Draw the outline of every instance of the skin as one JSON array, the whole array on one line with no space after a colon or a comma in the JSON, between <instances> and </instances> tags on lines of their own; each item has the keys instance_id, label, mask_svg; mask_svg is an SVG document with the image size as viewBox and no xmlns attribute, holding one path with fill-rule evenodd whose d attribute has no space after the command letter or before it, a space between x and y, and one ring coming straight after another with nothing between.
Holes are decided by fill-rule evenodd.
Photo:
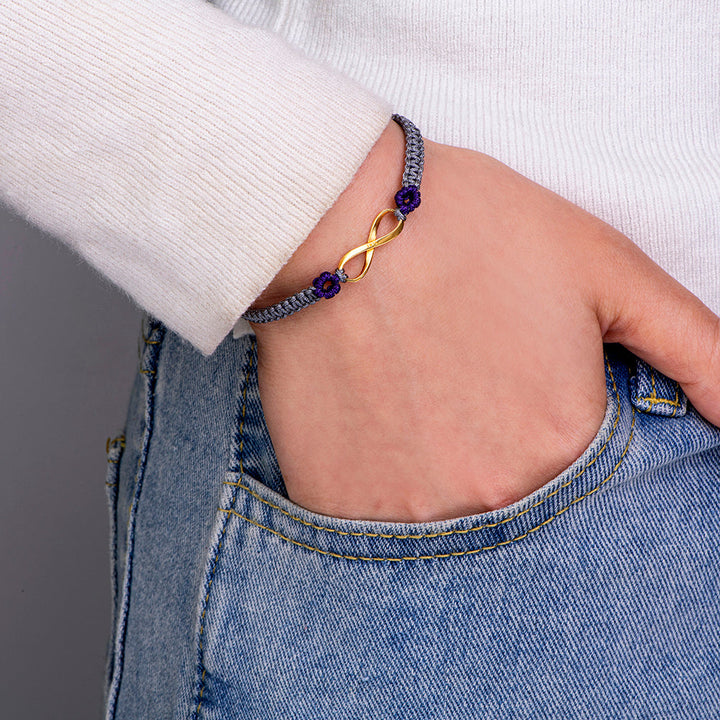
<instances>
[{"instance_id":1,"label":"skin","mask_svg":"<svg viewBox=\"0 0 720 720\"><path fill-rule=\"evenodd\" d=\"M606 406L603 342L619 342L680 383L691 401L708 420L720 426L720 320L613 227L484 154L427 141L422 205L410 215L401 236L376 251L370 273L358 284L346 284L339 295L281 321L257 326L260 394L269 429L291 500L320 514L357 519L417 522L465 516L509 505L541 487L581 455L600 428ZM404 141L402 130L392 121L347 189L254 305L264 307L296 291L324 269L333 270L346 250L365 242L370 223L380 209L394 206L392 198L400 183ZM345 269L352 278L363 264L359 257ZM393 226L392 217L380 227L381 234Z\"/></svg>"}]
</instances>

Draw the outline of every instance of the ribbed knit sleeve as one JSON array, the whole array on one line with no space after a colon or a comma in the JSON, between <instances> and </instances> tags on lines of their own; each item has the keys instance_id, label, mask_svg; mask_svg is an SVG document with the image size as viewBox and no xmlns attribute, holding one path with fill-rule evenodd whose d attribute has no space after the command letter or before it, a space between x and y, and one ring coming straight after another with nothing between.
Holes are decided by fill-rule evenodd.
<instances>
[{"instance_id":1,"label":"ribbed knit sleeve","mask_svg":"<svg viewBox=\"0 0 720 720\"><path fill-rule=\"evenodd\" d=\"M145 308L205 353L211 353L242 313L268 283L345 188L390 119L390 108L380 99L336 71L300 53L269 31L245 26L204 0L103 0L94 4L76 0L0 0L0 199L36 225L69 244Z\"/></svg>"}]
</instances>

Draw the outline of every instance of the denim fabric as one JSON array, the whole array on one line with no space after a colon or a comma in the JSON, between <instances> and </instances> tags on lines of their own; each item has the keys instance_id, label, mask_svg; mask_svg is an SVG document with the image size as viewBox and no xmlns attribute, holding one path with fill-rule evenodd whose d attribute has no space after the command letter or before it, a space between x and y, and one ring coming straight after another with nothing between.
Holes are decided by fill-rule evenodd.
<instances>
[{"instance_id":1,"label":"denim fabric","mask_svg":"<svg viewBox=\"0 0 720 720\"><path fill-rule=\"evenodd\" d=\"M288 501L259 403L253 338L228 339L207 359L156 321L144 319L140 368L121 447L113 448L117 483L117 588L107 716L116 720L167 719L484 718L720 718L720 517L720 432L697 415L676 384L615 346L607 346L607 412L594 442L571 467L526 499L499 511L441 522L404 524L342 520L309 512Z\"/></svg>"}]
</instances>

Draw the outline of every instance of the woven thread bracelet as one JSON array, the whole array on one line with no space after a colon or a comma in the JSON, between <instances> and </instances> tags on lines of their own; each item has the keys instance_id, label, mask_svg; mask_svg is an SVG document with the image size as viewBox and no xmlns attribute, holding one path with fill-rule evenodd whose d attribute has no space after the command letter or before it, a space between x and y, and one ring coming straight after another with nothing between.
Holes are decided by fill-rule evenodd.
<instances>
[{"instance_id":1,"label":"woven thread bracelet","mask_svg":"<svg viewBox=\"0 0 720 720\"><path fill-rule=\"evenodd\" d=\"M241 317L253 323L266 323L284 318L323 299L330 299L339 293L342 283L360 281L368 271L376 248L389 242L401 233L407 215L420 205L420 185L423 171L424 155L424 146L421 133L411 121L395 113L391 118L402 127L405 135L405 163L401 188L394 197L396 208L383 210L374 218L366 243L351 250L343 256L334 272L324 272L314 279L312 285L271 306L245 312ZM353 258L364 253L364 265L360 273L354 278L348 277L344 270L345 265ZM397 225L387 234L377 237L378 226L383 218L392 213L397 219Z\"/></svg>"}]
</instances>

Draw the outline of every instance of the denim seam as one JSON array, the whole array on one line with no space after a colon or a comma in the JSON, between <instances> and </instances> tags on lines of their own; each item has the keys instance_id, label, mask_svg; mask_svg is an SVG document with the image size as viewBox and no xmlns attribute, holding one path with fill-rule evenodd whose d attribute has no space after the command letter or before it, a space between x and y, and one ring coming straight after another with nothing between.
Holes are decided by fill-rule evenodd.
<instances>
[{"instance_id":1,"label":"denim seam","mask_svg":"<svg viewBox=\"0 0 720 720\"><path fill-rule=\"evenodd\" d=\"M524 539L534 532L542 528L561 515L573 506L596 492L613 477L622 464L630 447L633 438L636 413L633 408L630 433L627 443L622 454L609 475L596 486L581 496L575 498L566 506L542 522L516 537L491 545L464 551L459 551L439 554L393 557L372 557L347 555L324 550L292 539L239 513L233 509L221 511L236 516L261 529L266 530L282 539L295 545L320 554L340 559L370 562L395 562L442 559L472 555L502 547Z\"/></svg>"},{"instance_id":2,"label":"denim seam","mask_svg":"<svg viewBox=\"0 0 720 720\"><path fill-rule=\"evenodd\" d=\"M118 612L114 653L114 665L107 699L106 720L114 720L124 665L124 647L127 629L127 620L129 612L129 598L132 579L132 570L137 512L143 485L144 476L154 422L154 409L156 378L156 370L149 370L142 366L147 365L156 368L161 344L164 337L164 326L152 320L153 324L151 331L158 339L153 341L142 333L142 338L145 344L145 352L141 358L139 373L147 377L145 389L145 426L135 479L135 490L129 511L126 545L125 576L123 580L122 599Z\"/></svg>"},{"instance_id":3,"label":"denim seam","mask_svg":"<svg viewBox=\"0 0 720 720\"><path fill-rule=\"evenodd\" d=\"M518 536L489 546L485 546L467 551L428 555L395 557L369 557L346 555L325 550L294 540L268 527L241 514L234 509L236 495L234 495L231 509L217 508L229 517L234 515L261 529L266 530L286 541L309 550L340 559L376 562L383 561L399 562L403 561L437 559L470 555L504 546L525 538L537 530L543 527L577 503L593 494L612 478L622 464L630 447L634 434L636 411L632 406L632 418L628 440L620 457L608 476L590 490L572 501L541 523ZM496 527L517 518L542 504L568 486L585 473L604 451L617 430L621 407L619 393L612 369L606 356L606 361L616 398L617 409L612 431L602 447L582 471L531 506L511 517L497 522L465 529L417 535L397 535L343 531L313 524L294 515L261 497L239 482L227 484L244 490L265 504L281 512L299 523L323 531L340 535L360 536L387 539L419 539L464 534L486 528Z\"/></svg>"},{"instance_id":4,"label":"denim seam","mask_svg":"<svg viewBox=\"0 0 720 720\"><path fill-rule=\"evenodd\" d=\"M238 493L237 487L232 495L230 502L230 511L220 508L218 510L226 513L216 551L210 576L203 601L198 638L198 662L195 673L200 676L197 691L197 705L192 715L192 720L199 720L207 671L204 665L203 650L203 644L202 640L205 627L205 621L211 590L222 551L224 538L229 523L230 513L234 508ZM250 373L254 364L254 358L255 340L253 340L249 351L242 395L239 455L240 472L243 472L244 437L243 436L245 424L247 403L247 396Z\"/></svg>"},{"instance_id":5,"label":"denim seam","mask_svg":"<svg viewBox=\"0 0 720 720\"><path fill-rule=\"evenodd\" d=\"M122 434L114 438L108 437L106 441L106 455L109 455L110 449L118 446L122 449L125 449L126 439ZM118 462L116 461L112 461L108 459L108 462Z\"/></svg>"},{"instance_id":6,"label":"denim seam","mask_svg":"<svg viewBox=\"0 0 720 720\"><path fill-rule=\"evenodd\" d=\"M111 606L111 620L106 659L104 685L104 696L109 695L115 663L115 632L118 597L118 542L117 519L118 477L120 469L120 462L124 453L125 445L125 435L122 434L114 438L108 437L105 448L107 464L107 468L105 484L110 526L109 548L110 560Z\"/></svg>"},{"instance_id":7,"label":"denim seam","mask_svg":"<svg viewBox=\"0 0 720 720\"><path fill-rule=\"evenodd\" d=\"M107 464L116 465L120 462L122 453L121 452L120 457L113 459L110 458L110 450L119 447L122 452L125 449L125 436L121 435L114 438L108 437L106 443L106 450ZM106 487L116 487L118 483L117 481L112 483L108 482L105 483Z\"/></svg>"},{"instance_id":8,"label":"denim seam","mask_svg":"<svg viewBox=\"0 0 720 720\"><path fill-rule=\"evenodd\" d=\"M620 398L612 369L606 357L606 362L616 399L617 407L613 426L610 434L602 446L585 466L576 474L566 482L562 484L532 505L507 518L492 523L488 523L468 528L420 534L395 534L345 531L314 524L295 515L275 504L263 498L241 482L225 482L225 484L242 489L261 502L278 511L297 522L314 529L343 536L376 538L380 539L415 540L466 534L503 525L517 519L538 507L572 484L586 472L598 459L605 451L614 436L618 426L620 415Z\"/></svg>"}]
</instances>

